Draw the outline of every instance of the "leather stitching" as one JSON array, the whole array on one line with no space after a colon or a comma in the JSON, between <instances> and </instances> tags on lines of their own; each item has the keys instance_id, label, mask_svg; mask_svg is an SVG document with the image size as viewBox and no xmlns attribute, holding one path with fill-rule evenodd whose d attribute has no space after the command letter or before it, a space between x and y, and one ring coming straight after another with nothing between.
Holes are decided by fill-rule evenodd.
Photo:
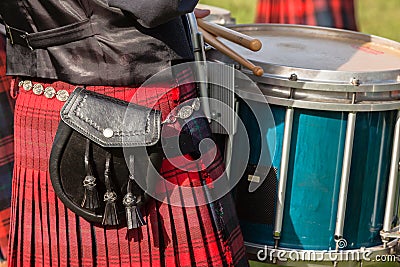
<instances>
[{"instance_id":1,"label":"leather stitching","mask_svg":"<svg viewBox=\"0 0 400 267\"><path fill-rule=\"evenodd\" d=\"M75 123L73 118L75 117L79 119L85 123L91 126L98 131L101 132L100 126L96 122L80 113L79 109L83 107L89 94L93 97L120 105L124 105L127 103L118 99L103 97L105 96L94 94L90 94L90 92L85 92L81 91L77 93L79 99L76 100L76 106L74 110L69 112L70 116L67 115L64 119L69 125L82 134L95 140L100 144L107 146L134 146L138 145L142 146L155 144L159 139L160 125L160 118L156 116L156 112L149 112L146 119L146 127L145 131L138 132L132 131L117 131L115 135L119 137L122 136L137 136L140 134L147 133L145 134L151 133L151 140L146 142L131 141L123 142L119 141L115 141L107 142L99 138L92 134L87 130ZM154 121L154 131L150 133L150 123ZM74 113L74 117L72 113Z\"/></svg>"}]
</instances>

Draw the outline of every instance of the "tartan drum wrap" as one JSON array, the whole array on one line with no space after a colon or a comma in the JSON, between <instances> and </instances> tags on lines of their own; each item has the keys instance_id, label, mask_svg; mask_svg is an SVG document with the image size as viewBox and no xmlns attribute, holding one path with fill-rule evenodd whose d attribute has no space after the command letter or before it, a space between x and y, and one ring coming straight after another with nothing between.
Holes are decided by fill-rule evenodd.
<instances>
[{"instance_id":1,"label":"tartan drum wrap","mask_svg":"<svg viewBox=\"0 0 400 267\"><path fill-rule=\"evenodd\" d=\"M274 23L297 24L314 25L337 28L352 30L357 30L355 15L354 4L354 0L259 0L257 6L256 23Z\"/></svg>"},{"instance_id":2,"label":"tartan drum wrap","mask_svg":"<svg viewBox=\"0 0 400 267\"><path fill-rule=\"evenodd\" d=\"M6 76L6 68L5 37L0 33L0 262L6 258L7 250L10 217L11 189L11 182L14 160L13 120L14 101L10 96L10 78Z\"/></svg>"},{"instance_id":3,"label":"tartan drum wrap","mask_svg":"<svg viewBox=\"0 0 400 267\"><path fill-rule=\"evenodd\" d=\"M152 200L141 210L148 224L138 229L129 230L125 227L114 228L102 227L88 222L67 209L56 196L51 185L48 170L48 162L53 140L60 120L59 113L63 103L55 99L46 99L43 95L38 96L20 89L16 102L15 115L15 169L13 180L12 215L10 237L9 266L152 266L179 266L183 267L206 266L248 266L242 236L231 196L227 195L213 204L194 207L179 207ZM87 89L117 98L127 100L142 105L148 104L155 96L158 100L156 107L161 110L164 118L178 104L195 96L195 87L188 83L165 94L165 88L143 88L87 86ZM177 159L174 166L167 160L163 161L161 172L164 179L176 184L191 186L201 185L201 179L212 179L219 176L224 170L221 155L205 170L201 170L194 161L181 161L187 166L181 166L194 171L187 172L176 167ZM203 119L197 119L190 125L186 126L195 138L210 137L210 132L207 122ZM53 86L57 91L63 89L71 92L76 87L62 82L40 81L32 82L40 82L45 86ZM189 78L191 74L183 72L180 79ZM189 154L179 157L190 158Z\"/></svg>"}]
</instances>

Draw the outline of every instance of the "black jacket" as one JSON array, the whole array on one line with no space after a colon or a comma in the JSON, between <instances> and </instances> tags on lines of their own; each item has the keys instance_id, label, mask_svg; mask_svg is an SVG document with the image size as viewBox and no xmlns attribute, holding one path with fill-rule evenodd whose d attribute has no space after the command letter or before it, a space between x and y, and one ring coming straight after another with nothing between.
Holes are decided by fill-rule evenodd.
<instances>
[{"instance_id":1,"label":"black jacket","mask_svg":"<svg viewBox=\"0 0 400 267\"><path fill-rule=\"evenodd\" d=\"M13 45L10 37L7 47L7 74L60 80L74 84L85 85L138 85L154 74L174 63L192 59L192 52L185 22L182 15L193 10L198 0L45 0L0 0L0 14L10 29ZM25 32L29 33L28 38L22 38Z\"/></svg>"}]
</instances>

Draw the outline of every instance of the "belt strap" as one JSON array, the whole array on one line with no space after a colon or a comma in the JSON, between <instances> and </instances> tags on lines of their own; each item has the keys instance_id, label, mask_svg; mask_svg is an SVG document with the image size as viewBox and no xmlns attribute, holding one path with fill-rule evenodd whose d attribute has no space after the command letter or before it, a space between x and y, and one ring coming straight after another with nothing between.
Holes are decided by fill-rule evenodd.
<instances>
[{"instance_id":1,"label":"belt strap","mask_svg":"<svg viewBox=\"0 0 400 267\"><path fill-rule=\"evenodd\" d=\"M66 44L93 36L99 33L95 30L89 19L86 20L49 30L39 32L31 33L12 27L6 24L6 29L7 35L10 40L11 44L17 44L33 49L47 48L48 47Z\"/></svg>"}]
</instances>

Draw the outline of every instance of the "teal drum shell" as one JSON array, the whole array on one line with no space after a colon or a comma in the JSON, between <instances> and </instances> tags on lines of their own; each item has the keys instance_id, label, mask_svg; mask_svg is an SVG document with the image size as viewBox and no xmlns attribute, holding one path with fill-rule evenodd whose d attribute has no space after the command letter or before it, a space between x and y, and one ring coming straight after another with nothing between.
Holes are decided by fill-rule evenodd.
<instances>
[{"instance_id":1,"label":"teal drum shell","mask_svg":"<svg viewBox=\"0 0 400 267\"><path fill-rule=\"evenodd\" d=\"M345 139L347 123L347 114L343 112L320 111L301 109L296 109L294 115L289 163L283 224L280 242L280 247L296 249L317 250L327 250L335 248L334 236ZM385 208L386 194L392 149L393 131L397 114L395 110L384 112L367 112L357 114L356 126L344 229L343 235L347 242L347 249L353 249L363 247L370 247L381 244L380 232L382 225ZM265 166L270 166L271 162L260 157L260 151L256 148L262 146L260 142L274 143L273 136L269 135L269 129L249 118L253 117L252 112L259 110L256 102L252 106L253 111L246 105L241 105L240 115L250 135L251 145L250 164ZM249 221L244 218L240 218L245 241L257 244L274 245L273 224L262 224ZM270 105L275 120L276 140L275 154L272 161L272 167L277 169L277 178L279 182L285 113L286 107ZM253 204L252 209L261 211L263 204ZM259 132L255 131L259 127ZM261 134L262 139L258 138Z\"/></svg>"},{"instance_id":2,"label":"teal drum shell","mask_svg":"<svg viewBox=\"0 0 400 267\"><path fill-rule=\"evenodd\" d=\"M347 242L341 249L357 249L382 245L380 232L388 220L386 209L389 183L397 175L395 159L400 149L394 145L398 143L399 136L394 136L400 122L400 44L384 38L342 30L294 25L255 24L233 26L232 29L259 39L263 42L263 48L257 52L252 52L221 38L221 42L264 69L264 76L258 77L245 68L241 70L258 85L260 93L238 85L240 100L239 115L247 131L250 142L250 158L246 172L236 188L236 204L245 240L249 247L258 248L267 245L285 249L308 250L328 250L336 248L335 235ZM283 214L281 223L277 205L279 201L278 188L282 174L282 159L288 154L287 179ZM290 152L283 151L286 119L292 115L291 110L293 114L291 133ZM269 121L260 121L255 114L261 114L266 111L264 101L268 101L275 125ZM267 177L254 192L248 192L249 182L260 182L260 176ZM348 180L347 200L341 193L341 183ZM217 62L230 62L225 57L217 53L211 57ZM354 134L353 144L345 146L349 130ZM261 167L258 172L254 171L255 166ZM240 145L240 139L233 141Z\"/></svg>"}]
</instances>

